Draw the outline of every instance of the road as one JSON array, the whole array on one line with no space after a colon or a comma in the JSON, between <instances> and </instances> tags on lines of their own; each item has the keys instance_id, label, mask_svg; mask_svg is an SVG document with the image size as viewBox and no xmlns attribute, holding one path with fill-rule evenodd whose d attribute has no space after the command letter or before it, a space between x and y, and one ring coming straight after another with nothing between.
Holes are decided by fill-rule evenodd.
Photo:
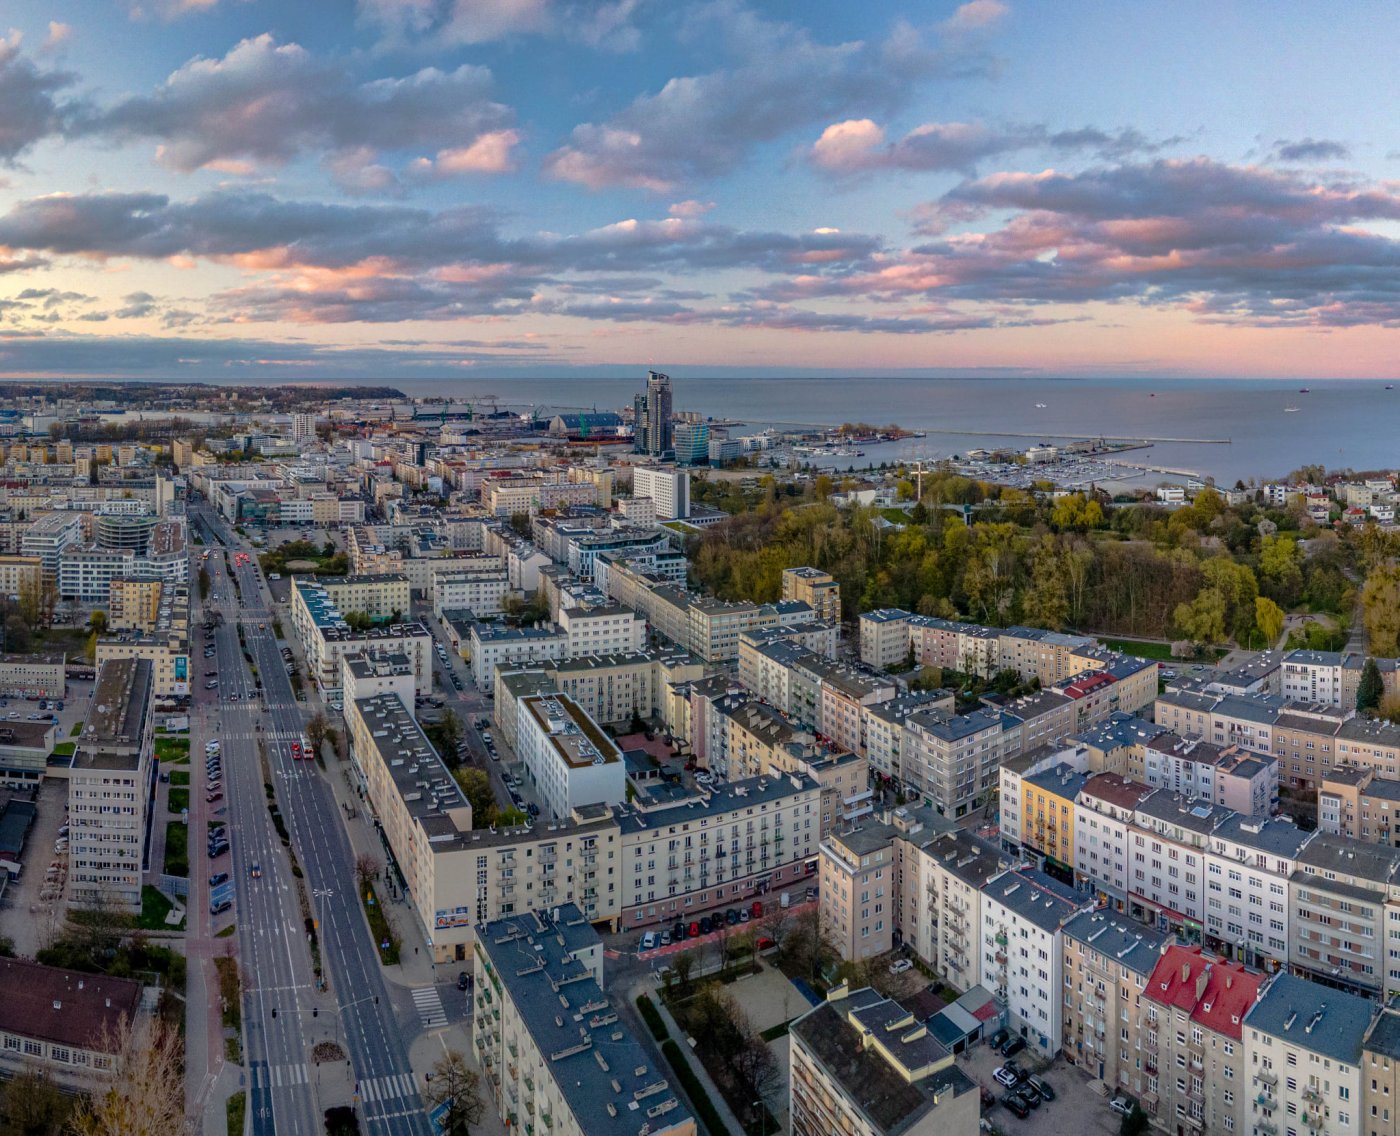
<instances>
[{"instance_id":1,"label":"road","mask_svg":"<svg viewBox=\"0 0 1400 1136\"><path fill-rule=\"evenodd\" d=\"M241 701L223 714L242 720L234 732L251 747L262 736L277 795L319 921L321 957L339 1019L339 1039L349 1054L358 1088L357 1111L367 1132L389 1136L430 1136L431 1130L408 1058L408 1047L359 901L352 849L331 789L314 761L293 761L290 745L302 735L307 709L296 700L273 632L270 596L255 562L235 568L241 600L226 595L227 587L219 589L222 606L238 605L229 617L242 619L246 645L264 685L262 705ZM310 1102L309 1084L286 1085L277 1067L306 1061L307 1016L317 996L294 983L269 989L258 971L260 998L245 997L245 1030L250 1039L249 1058L271 1074L271 1085L255 1076L250 1108L256 1136L300 1131L294 1126L299 1107L284 1103L293 1097ZM300 957L307 955L296 891L252 888L280 897L278 911L240 916L240 946L250 937L257 950L259 929L268 917L301 937ZM232 793L245 809L266 815L260 776L251 783L241 782ZM209 510L196 509L198 517L232 548L237 540ZM240 659L227 668L221 645L220 683L225 700L233 688L222 688L234 670L251 685ZM237 651L237 633L231 625L220 632L222 645L230 636ZM261 1031L268 1043L256 1053L251 1039ZM260 1123L260 1102L266 1101L272 1116ZM235 858L241 841L238 825L233 841Z\"/></svg>"}]
</instances>

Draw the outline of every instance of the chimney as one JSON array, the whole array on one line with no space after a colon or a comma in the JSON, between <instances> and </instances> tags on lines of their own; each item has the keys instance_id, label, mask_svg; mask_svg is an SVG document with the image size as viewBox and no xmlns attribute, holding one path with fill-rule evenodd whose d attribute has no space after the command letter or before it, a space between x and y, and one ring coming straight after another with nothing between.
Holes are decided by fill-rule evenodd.
<instances>
[{"instance_id":1,"label":"chimney","mask_svg":"<svg viewBox=\"0 0 1400 1136\"><path fill-rule=\"evenodd\" d=\"M1181 969L1181 981L1184 983L1190 978L1190 966L1189 962L1183 962Z\"/></svg>"},{"instance_id":2,"label":"chimney","mask_svg":"<svg viewBox=\"0 0 1400 1136\"><path fill-rule=\"evenodd\" d=\"M54 999L52 1005L54 1010L57 1011L61 1009L62 1004L59 999Z\"/></svg>"},{"instance_id":3,"label":"chimney","mask_svg":"<svg viewBox=\"0 0 1400 1136\"><path fill-rule=\"evenodd\" d=\"M1195 996L1198 1001L1203 995L1209 980L1209 967L1205 967L1198 976L1195 985Z\"/></svg>"}]
</instances>

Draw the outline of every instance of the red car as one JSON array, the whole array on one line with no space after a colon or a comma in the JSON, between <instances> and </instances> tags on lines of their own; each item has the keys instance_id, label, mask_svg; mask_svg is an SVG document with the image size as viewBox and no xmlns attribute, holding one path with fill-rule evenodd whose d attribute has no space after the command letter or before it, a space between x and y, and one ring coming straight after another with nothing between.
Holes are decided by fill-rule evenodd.
<instances>
[{"instance_id":1,"label":"red car","mask_svg":"<svg viewBox=\"0 0 1400 1136\"><path fill-rule=\"evenodd\" d=\"M291 753L294 759L301 757L302 747L298 741L293 741L291 744Z\"/></svg>"},{"instance_id":2,"label":"red car","mask_svg":"<svg viewBox=\"0 0 1400 1136\"><path fill-rule=\"evenodd\" d=\"M751 916L756 919L763 917L763 904L759 901L754 901L751 908Z\"/></svg>"},{"instance_id":3,"label":"red car","mask_svg":"<svg viewBox=\"0 0 1400 1136\"><path fill-rule=\"evenodd\" d=\"M688 931L688 937L698 937L700 933L700 925L698 921L694 921L689 924Z\"/></svg>"}]
</instances>

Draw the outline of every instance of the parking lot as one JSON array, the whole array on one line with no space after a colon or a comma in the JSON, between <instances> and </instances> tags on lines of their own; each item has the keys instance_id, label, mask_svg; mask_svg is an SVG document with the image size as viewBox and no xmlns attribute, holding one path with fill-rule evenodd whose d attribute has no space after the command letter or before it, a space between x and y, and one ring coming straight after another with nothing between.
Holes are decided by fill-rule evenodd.
<instances>
[{"instance_id":1,"label":"parking lot","mask_svg":"<svg viewBox=\"0 0 1400 1136\"><path fill-rule=\"evenodd\" d=\"M1056 1100L1042 1103L1024 1119L1019 1118L999 1102L1007 1090L994 1080L993 1071L1004 1062L1002 1057L984 1044L977 1044L966 1057L958 1058L962 1068L972 1079L993 1092L998 1102L982 1114L996 1129L1010 1136L1116 1136L1122 1119L1110 1109L1106 1098L1093 1091L1091 1079L1081 1070L1060 1059L1048 1063L1028 1049L1012 1059L1021 1069L1033 1072L1053 1088Z\"/></svg>"},{"instance_id":2,"label":"parking lot","mask_svg":"<svg viewBox=\"0 0 1400 1136\"><path fill-rule=\"evenodd\" d=\"M24 871L16 878L11 879L0 904L0 935L11 939L18 954L32 958L37 950L48 945L61 928L65 909L61 892L67 865L67 856L54 848L64 821L67 807L67 782L46 777L38 795L36 820L28 835L23 854Z\"/></svg>"}]
</instances>

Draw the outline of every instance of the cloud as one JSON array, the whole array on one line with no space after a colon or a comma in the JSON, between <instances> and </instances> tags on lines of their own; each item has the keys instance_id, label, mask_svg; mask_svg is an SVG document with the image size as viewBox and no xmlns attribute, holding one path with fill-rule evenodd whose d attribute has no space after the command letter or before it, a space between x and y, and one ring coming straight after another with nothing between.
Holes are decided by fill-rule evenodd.
<instances>
[{"instance_id":1,"label":"cloud","mask_svg":"<svg viewBox=\"0 0 1400 1136\"><path fill-rule=\"evenodd\" d=\"M13 30L8 37L0 37L0 164L13 165L17 158L38 141L63 129L70 107L57 101L57 93L73 83L73 77L65 72L40 70L20 53L22 38L19 32Z\"/></svg>"},{"instance_id":2,"label":"cloud","mask_svg":"<svg viewBox=\"0 0 1400 1136\"><path fill-rule=\"evenodd\" d=\"M480 44L524 36L564 37L591 47L614 51L632 51L640 44L640 34L632 21L643 0L584 0L571 4L560 0L358 0L359 22L375 29L392 44L422 40L442 46Z\"/></svg>"},{"instance_id":3,"label":"cloud","mask_svg":"<svg viewBox=\"0 0 1400 1136\"><path fill-rule=\"evenodd\" d=\"M956 9L954 13L943 25L946 31L959 33L984 29L992 27L1003 21L1009 12L1008 6L1000 0L970 0Z\"/></svg>"},{"instance_id":4,"label":"cloud","mask_svg":"<svg viewBox=\"0 0 1400 1136\"><path fill-rule=\"evenodd\" d=\"M40 51L46 53L55 51L68 42L72 37L73 29L71 25L56 21L49 21L47 34L40 47Z\"/></svg>"},{"instance_id":5,"label":"cloud","mask_svg":"<svg viewBox=\"0 0 1400 1136\"><path fill-rule=\"evenodd\" d=\"M1182 140L1178 136L1153 142L1136 130L1125 129L1113 133L1090 127L1056 132L1042 125L993 127L976 121L921 124L893 143L887 143L883 128L869 118L839 122L828 126L806 154L809 164L826 173L848 175L876 170L943 171L972 172L982 160L1014 151L1036 149L1062 153L1087 152L1102 158L1121 158L1134 154L1155 153Z\"/></svg>"},{"instance_id":6,"label":"cloud","mask_svg":"<svg viewBox=\"0 0 1400 1136\"><path fill-rule=\"evenodd\" d=\"M935 239L901 254L879 256L873 272L858 267L774 281L759 294L782 301L830 296L1038 305L1122 302L1177 307L1210 321L1265 326L1400 325L1400 242L1368 226L1400 220L1400 188L1388 184L1356 185L1252 166L1232 166L1202 158L1100 168L1077 174L1004 172L965 182L923 208L921 227ZM990 221L978 231L949 233L950 226Z\"/></svg>"},{"instance_id":7,"label":"cloud","mask_svg":"<svg viewBox=\"0 0 1400 1136\"><path fill-rule=\"evenodd\" d=\"M920 84L936 76L982 74L991 66L979 57L930 49L915 30L902 24L881 42L816 43L804 29L760 18L732 4L719 3L704 9L706 19L721 21L736 65L696 76L672 78L657 93L644 95L606 122L579 124L567 143L546 157L544 168L548 176L598 189L617 185L663 192L695 180L722 175L738 167L753 147L858 107L873 112L902 107Z\"/></svg>"},{"instance_id":8,"label":"cloud","mask_svg":"<svg viewBox=\"0 0 1400 1136\"><path fill-rule=\"evenodd\" d=\"M684 201L676 202L669 206L668 213L671 217L690 218L701 216L715 207L714 201L704 202L694 199L689 199Z\"/></svg>"},{"instance_id":9,"label":"cloud","mask_svg":"<svg viewBox=\"0 0 1400 1136\"><path fill-rule=\"evenodd\" d=\"M490 132L481 136L469 146L453 149L440 150L433 159L420 158L410 165L408 172L412 177L438 180L472 174L512 172L516 167L513 150L520 140L520 133L514 129Z\"/></svg>"},{"instance_id":10,"label":"cloud","mask_svg":"<svg viewBox=\"0 0 1400 1136\"><path fill-rule=\"evenodd\" d=\"M1276 140L1271 158L1276 161L1289 162L1337 161L1346 160L1350 157L1350 150L1344 143L1330 140L1316 140L1309 137L1298 141Z\"/></svg>"},{"instance_id":11,"label":"cloud","mask_svg":"<svg viewBox=\"0 0 1400 1136\"><path fill-rule=\"evenodd\" d=\"M270 34L242 41L220 59L195 58L177 70L151 94L127 99L82 123L87 132L122 140L155 139L161 163L178 171L246 169L259 164L282 165L305 151L327 155L333 172L371 165L366 155L405 150L469 147L484 136L505 129L513 118L509 109L491 100L492 76L488 69L466 64L448 72L428 67L406 77L361 81L343 64L319 61L296 43L278 44Z\"/></svg>"}]
</instances>

